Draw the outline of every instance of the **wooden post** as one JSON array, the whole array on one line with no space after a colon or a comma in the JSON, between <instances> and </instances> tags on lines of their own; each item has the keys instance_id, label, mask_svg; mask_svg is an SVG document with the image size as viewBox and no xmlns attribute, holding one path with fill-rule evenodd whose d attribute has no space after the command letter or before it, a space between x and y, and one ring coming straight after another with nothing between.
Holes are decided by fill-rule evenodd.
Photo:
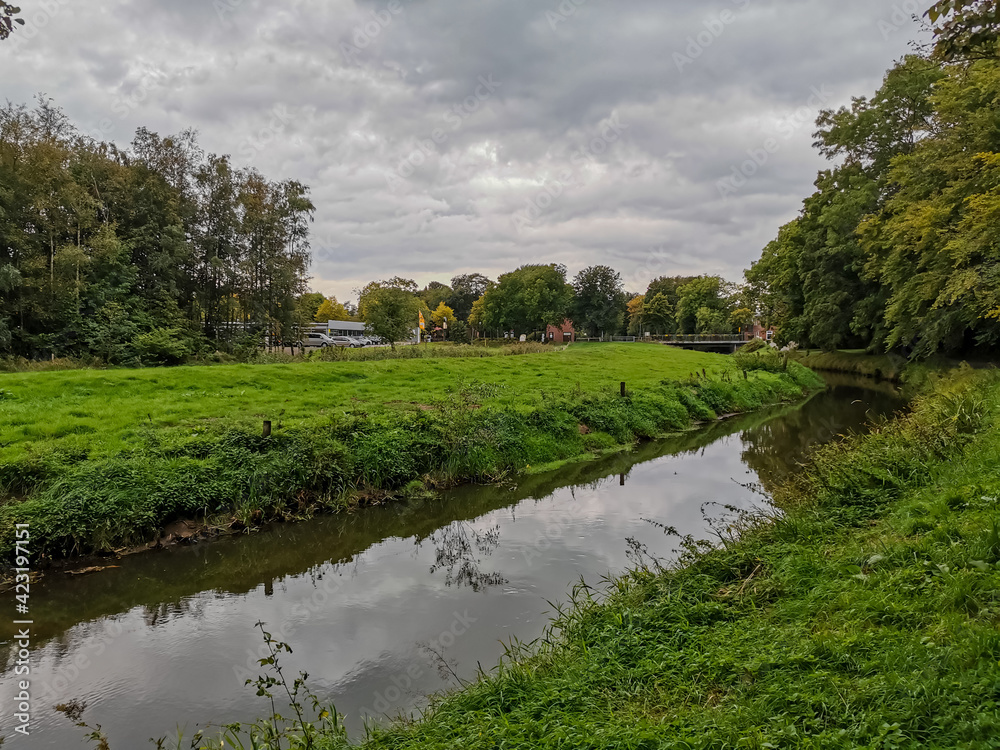
<instances>
[{"instance_id":1,"label":"wooden post","mask_svg":"<svg viewBox=\"0 0 1000 750\"><path fill-rule=\"evenodd\" d=\"M626 477L625 473L620 473L620 486L625 486L626 482L626 480L625 482Z\"/></svg>"},{"instance_id":2,"label":"wooden post","mask_svg":"<svg viewBox=\"0 0 1000 750\"><path fill-rule=\"evenodd\" d=\"M263 422L263 437L270 437L272 424L268 419Z\"/></svg>"},{"instance_id":3,"label":"wooden post","mask_svg":"<svg viewBox=\"0 0 1000 750\"><path fill-rule=\"evenodd\" d=\"M626 397L626 384L624 381L620 383L620 392L622 397Z\"/></svg>"}]
</instances>

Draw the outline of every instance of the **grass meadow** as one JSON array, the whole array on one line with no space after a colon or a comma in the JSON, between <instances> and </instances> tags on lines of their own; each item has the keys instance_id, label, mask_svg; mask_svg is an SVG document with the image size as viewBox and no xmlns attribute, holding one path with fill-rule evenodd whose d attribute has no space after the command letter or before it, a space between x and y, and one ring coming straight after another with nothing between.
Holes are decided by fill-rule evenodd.
<instances>
[{"instance_id":1,"label":"grass meadow","mask_svg":"<svg viewBox=\"0 0 1000 750\"><path fill-rule=\"evenodd\" d=\"M228 425L257 430L265 418L290 429L335 414L366 409L408 411L438 402L466 384L490 384L498 387L479 398L484 406L535 409L548 397L576 392L617 393L622 380L632 389L648 388L664 380L679 380L703 369L716 377L728 367L727 357L649 345L595 344L514 356L451 357L370 361L307 361L284 364L193 366L166 368L97 370L89 369L0 375L0 463L15 463L26 455L50 449L87 452L88 456L110 455L133 447L138 436L154 431L186 430L195 431Z\"/></svg>"},{"instance_id":2,"label":"grass meadow","mask_svg":"<svg viewBox=\"0 0 1000 750\"><path fill-rule=\"evenodd\" d=\"M642 344L587 344L536 352L531 346L512 356L488 355L469 347L469 354L369 361L325 361L320 357L289 363L108 370L69 370L0 375L0 515L0 552L12 546L15 523L32 523L32 540L44 555L54 557L105 551L155 540L164 526L181 518L212 519L214 523L251 527L270 519L302 517L319 509L335 509L456 481L492 482L518 471L593 454L689 427L724 413L752 411L767 404L798 399L823 385L814 373L792 362L786 369L765 357L742 359ZM272 435L262 436L262 421L272 421ZM622 380L628 385L625 399L619 393Z\"/></svg>"}]
</instances>

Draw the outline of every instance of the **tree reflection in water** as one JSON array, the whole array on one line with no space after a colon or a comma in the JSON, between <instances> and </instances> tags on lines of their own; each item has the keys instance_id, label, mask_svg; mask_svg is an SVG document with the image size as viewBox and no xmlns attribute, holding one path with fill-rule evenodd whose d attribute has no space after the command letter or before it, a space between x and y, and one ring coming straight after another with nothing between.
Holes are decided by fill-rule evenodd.
<instances>
[{"instance_id":1,"label":"tree reflection in water","mask_svg":"<svg viewBox=\"0 0 1000 750\"><path fill-rule=\"evenodd\" d=\"M435 562L431 567L431 574L441 570L446 570L445 581L446 586L459 585L469 585L476 593L488 587L506 584L507 580L500 572L486 573L480 570L481 560L479 555L490 556L498 548L500 539L500 529L498 525L481 533L467 522L457 521L432 534L430 539L435 546Z\"/></svg>"},{"instance_id":2,"label":"tree reflection in water","mask_svg":"<svg viewBox=\"0 0 1000 750\"><path fill-rule=\"evenodd\" d=\"M817 446L828 443L852 432L867 431L880 420L887 418L904 407L906 402L894 387L886 383L859 386L856 380L827 374L829 389L778 419L773 419L745 430L740 436L745 449L741 455L748 468L756 473L763 488L770 493L785 478L801 469L810 450Z\"/></svg>"}]
</instances>

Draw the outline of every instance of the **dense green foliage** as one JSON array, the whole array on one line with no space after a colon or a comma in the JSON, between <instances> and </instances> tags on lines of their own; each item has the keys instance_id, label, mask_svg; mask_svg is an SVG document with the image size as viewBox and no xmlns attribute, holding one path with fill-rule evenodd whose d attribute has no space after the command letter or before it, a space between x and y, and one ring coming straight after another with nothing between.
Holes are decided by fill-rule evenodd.
<instances>
[{"instance_id":1,"label":"dense green foliage","mask_svg":"<svg viewBox=\"0 0 1000 750\"><path fill-rule=\"evenodd\" d=\"M437 700L424 720L375 731L363 748L439 748L769 748L985 748L998 746L1000 709L995 690L1000 678L1000 468L995 459L1000 449L1000 378L964 371L917 401L911 413L872 432L818 449L804 471L776 490L783 511L731 519L715 548L682 539L681 566L669 568L642 549L643 564L611 584L603 596L581 583L547 635L530 646L513 643L505 663L470 687ZM334 735L324 747L340 747L342 739Z\"/></svg>"},{"instance_id":2,"label":"dense green foliage","mask_svg":"<svg viewBox=\"0 0 1000 750\"><path fill-rule=\"evenodd\" d=\"M640 335L647 331L653 334L724 334L737 332L752 321L753 313L741 307L743 300L741 291L734 285L717 276L677 277L660 277L652 281L644 295L636 295L627 303L629 335Z\"/></svg>"},{"instance_id":3,"label":"dense green foliage","mask_svg":"<svg viewBox=\"0 0 1000 750\"><path fill-rule=\"evenodd\" d=\"M574 298L569 317L572 319L577 330L592 337L600 336L605 334L612 335L621 330L624 320L626 298L621 279L620 274L608 266L598 265L583 270L573 279Z\"/></svg>"},{"instance_id":4,"label":"dense green foliage","mask_svg":"<svg viewBox=\"0 0 1000 750\"><path fill-rule=\"evenodd\" d=\"M484 295L494 285L493 281L481 274L473 273L454 277L451 281L452 294L446 301L448 305L452 307L459 319L465 321L471 313L473 303Z\"/></svg>"},{"instance_id":5,"label":"dense green foliage","mask_svg":"<svg viewBox=\"0 0 1000 750\"><path fill-rule=\"evenodd\" d=\"M0 550L11 547L14 523L31 522L33 544L45 556L104 550L155 538L159 529L176 518L209 515L246 526L274 516L296 515L358 501L355 492L376 501L426 476L433 481L494 480L508 474L688 427L690 422L799 397L820 385L815 375L796 364L779 373L760 371L737 377L725 356L634 344L571 348L517 356L478 356L489 349L466 347L467 357L328 362L317 360L286 365L228 365L150 370L36 372L4 376L0 402L0 487L11 495L0 509ZM273 420L273 435L261 437L261 419ZM619 396L620 380L628 382L628 397Z\"/></svg>"},{"instance_id":6,"label":"dense green foliage","mask_svg":"<svg viewBox=\"0 0 1000 750\"><path fill-rule=\"evenodd\" d=\"M389 286L371 289L365 300L365 317L366 329L369 333L389 342L394 349L395 342L413 338L412 332L418 327L418 315L419 311L415 298L412 294L401 289Z\"/></svg>"},{"instance_id":7,"label":"dense green foliage","mask_svg":"<svg viewBox=\"0 0 1000 750\"><path fill-rule=\"evenodd\" d=\"M895 351L917 357L994 349L1000 342L1000 257L995 227L1000 209L1000 131L997 127L997 102L1000 98L1000 63L980 60L967 68L947 67L918 56L909 56L891 70L874 98L856 98L851 107L820 114L817 145L826 156L842 160L839 165L818 175L815 194L806 200L800 217L784 227L747 274L748 293L769 323L779 328L778 339L827 350L863 347L875 352Z\"/></svg>"},{"instance_id":8,"label":"dense green foliage","mask_svg":"<svg viewBox=\"0 0 1000 750\"><path fill-rule=\"evenodd\" d=\"M478 328L493 332L512 331L516 334L537 332L549 325L559 325L569 316L573 300L573 288L566 281L566 267L556 264L543 265L526 265L499 277L497 285L486 292L477 306L473 307L473 323Z\"/></svg>"},{"instance_id":9,"label":"dense green foliage","mask_svg":"<svg viewBox=\"0 0 1000 750\"><path fill-rule=\"evenodd\" d=\"M945 61L967 60L998 57L997 38L1000 33L1000 17L996 0L939 0L926 12L929 19L934 25L935 39L934 54Z\"/></svg>"},{"instance_id":10,"label":"dense green foliage","mask_svg":"<svg viewBox=\"0 0 1000 750\"><path fill-rule=\"evenodd\" d=\"M246 335L288 337L303 322L295 301L304 290L308 259L307 226L313 210L305 187L295 181L271 182L252 169L235 170L227 157L203 153L191 131L165 138L141 128L127 152L82 136L50 102L41 98L35 110L9 104L0 109L0 356L95 358L112 364L157 364L178 361L191 353L229 348Z\"/></svg>"}]
</instances>

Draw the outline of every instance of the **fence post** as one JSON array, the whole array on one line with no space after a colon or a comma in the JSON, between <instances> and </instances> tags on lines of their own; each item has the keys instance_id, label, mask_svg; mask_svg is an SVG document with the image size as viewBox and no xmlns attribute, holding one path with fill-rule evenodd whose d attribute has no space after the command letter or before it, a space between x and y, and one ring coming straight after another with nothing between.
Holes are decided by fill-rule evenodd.
<instances>
[{"instance_id":1,"label":"fence post","mask_svg":"<svg viewBox=\"0 0 1000 750\"><path fill-rule=\"evenodd\" d=\"M268 419L263 422L263 437L270 437L272 424Z\"/></svg>"},{"instance_id":2,"label":"fence post","mask_svg":"<svg viewBox=\"0 0 1000 750\"><path fill-rule=\"evenodd\" d=\"M620 384L620 392L622 397L626 397L626 384L623 380Z\"/></svg>"}]
</instances>

